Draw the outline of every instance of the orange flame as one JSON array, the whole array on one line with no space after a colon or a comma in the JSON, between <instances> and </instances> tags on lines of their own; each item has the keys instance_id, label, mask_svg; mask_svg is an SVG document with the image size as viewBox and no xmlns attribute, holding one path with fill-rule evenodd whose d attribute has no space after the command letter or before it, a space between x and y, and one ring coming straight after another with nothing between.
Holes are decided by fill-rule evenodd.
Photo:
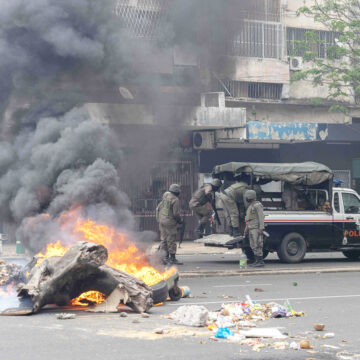
<instances>
[{"instance_id":1,"label":"orange flame","mask_svg":"<svg viewBox=\"0 0 360 360\"><path fill-rule=\"evenodd\" d=\"M78 297L72 300L71 301L71 305L86 306L90 304L99 304L103 302L106 298L106 297L107 296L100 292L96 291L90 291L82 293L79 297Z\"/></svg>"},{"instance_id":2,"label":"orange flame","mask_svg":"<svg viewBox=\"0 0 360 360\"><path fill-rule=\"evenodd\" d=\"M72 237L76 237L80 241L87 241L98 244L104 245L108 251L108 258L107 265L121 271L132 275L140 279L150 286L158 283L169 278L177 269L171 268L162 273L150 266L146 253L136 247L134 243L130 241L126 235L117 231L113 228L106 225L100 224L88 219L84 221L80 215L81 207L79 207L62 215L58 220L62 228L71 232ZM44 254L40 252L37 256L41 258L46 258L52 256L63 256L70 246L62 246L59 241L48 245Z\"/></svg>"}]
</instances>

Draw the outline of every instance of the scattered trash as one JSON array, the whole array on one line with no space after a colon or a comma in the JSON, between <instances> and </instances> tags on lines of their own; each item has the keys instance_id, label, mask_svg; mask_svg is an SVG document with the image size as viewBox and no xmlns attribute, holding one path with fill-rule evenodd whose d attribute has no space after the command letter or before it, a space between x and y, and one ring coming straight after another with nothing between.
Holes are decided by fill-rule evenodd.
<instances>
[{"instance_id":1,"label":"scattered trash","mask_svg":"<svg viewBox=\"0 0 360 360\"><path fill-rule=\"evenodd\" d=\"M313 325L314 329L317 331L322 331L324 329L325 325L323 324L317 324L317 323Z\"/></svg>"},{"instance_id":2,"label":"scattered trash","mask_svg":"<svg viewBox=\"0 0 360 360\"><path fill-rule=\"evenodd\" d=\"M254 328L252 329L244 330L240 330L238 334L243 335L248 338L266 338L283 339L288 337L284 335L276 328Z\"/></svg>"},{"instance_id":3,"label":"scattered trash","mask_svg":"<svg viewBox=\"0 0 360 360\"><path fill-rule=\"evenodd\" d=\"M309 341L307 340L301 340L299 344L300 348L303 349L310 349L312 348Z\"/></svg>"},{"instance_id":4,"label":"scattered trash","mask_svg":"<svg viewBox=\"0 0 360 360\"><path fill-rule=\"evenodd\" d=\"M336 353L336 357L341 360L352 360L354 359L354 355L355 355L357 359L359 356L359 354L353 354L346 351L344 351Z\"/></svg>"},{"instance_id":5,"label":"scattered trash","mask_svg":"<svg viewBox=\"0 0 360 360\"><path fill-rule=\"evenodd\" d=\"M150 315L146 313L143 313L141 314L142 318L149 318L150 316Z\"/></svg>"},{"instance_id":6,"label":"scattered trash","mask_svg":"<svg viewBox=\"0 0 360 360\"><path fill-rule=\"evenodd\" d=\"M128 317L128 314L124 312L121 312L120 315L120 317Z\"/></svg>"},{"instance_id":7,"label":"scattered trash","mask_svg":"<svg viewBox=\"0 0 360 360\"><path fill-rule=\"evenodd\" d=\"M227 339L231 336L234 336L234 333L230 331L228 327L224 327L226 328L219 328L216 333L215 336L215 338L220 338Z\"/></svg>"},{"instance_id":8,"label":"scattered trash","mask_svg":"<svg viewBox=\"0 0 360 360\"><path fill-rule=\"evenodd\" d=\"M240 342L245 339L245 336L239 334L235 334L233 335L228 337L228 340L232 342Z\"/></svg>"},{"instance_id":9,"label":"scattered trash","mask_svg":"<svg viewBox=\"0 0 360 360\"><path fill-rule=\"evenodd\" d=\"M312 350L308 350L307 353L313 354L317 354L318 352L319 351Z\"/></svg>"},{"instance_id":10,"label":"scattered trash","mask_svg":"<svg viewBox=\"0 0 360 360\"><path fill-rule=\"evenodd\" d=\"M323 348L334 349L340 349L340 347L332 345L324 344L320 346Z\"/></svg>"},{"instance_id":11,"label":"scattered trash","mask_svg":"<svg viewBox=\"0 0 360 360\"><path fill-rule=\"evenodd\" d=\"M141 322L137 319L135 319L131 322L134 323L139 323Z\"/></svg>"},{"instance_id":12,"label":"scattered trash","mask_svg":"<svg viewBox=\"0 0 360 360\"><path fill-rule=\"evenodd\" d=\"M336 335L333 333L327 333L325 334L323 335L325 336L322 336L323 339L332 338Z\"/></svg>"},{"instance_id":13,"label":"scattered trash","mask_svg":"<svg viewBox=\"0 0 360 360\"><path fill-rule=\"evenodd\" d=\"M1 259L0 268L0 286L4 286L14 281L16 282L24 280L24 276L22 271L22 267L18 265L8 263Z\"/></svg>"},{"instance_id":14,"label":"scattered trash","mask_svg":"<svg viewBox=\"0 0 360 360\"><path fill-rule=\"evenodd\" d=\"M284 350L288 349L289 345L289 343L287 342L276 342L272 345L273 347L274 348L280 350Z\"/></svg>"},{"instance_id":15,"label":"scattered trash","mask_svg":"<svg viewBox=\"0 0 360 360\"><path fill-rule=\"evenodd\" d=\"M261 349L265 347L265 344L259 343L257 344L255 344L252 349L254 351L255 351L259 352L260 350Z\"/></svg>"},{"instance_id":16,"label":"scattered trash","mask_svg":"<svg viewBox=\"0 0 360 360\"><path fill-rule=\"evenodd\" d=\"M59 313L61 314L57 314L56 318L60 320L76 319L76 315L75 314L67 313Z\"/></svg>"},{"instance_id":17,"label":"scattered trash","mask_svg":"<svg viewBox=\"0 0 360 360\"><path fill-rule=\"evenodd\" d=\"M295 350L300 350L300 346L299 344L295 342L291 342L289 346L290 349Z\"/></svg>"},{"instance_id":18,"label":"scattered trash","mask_svg":"<svg viewBox=\"0 0 360 360\"><path fill-rule=\"evenodd\" d=\"M179 324L189 326L200 327L205 326L208 319L208 315L209 313L208 309L203 306L193 305L188 306L183 306L179 307L176 311L170 314L170 317L174 320Z\"/></svg>"},{"instance_id":19,"label":"scattered trash","mask_svg":"<svg viewBox=\"0 0 360 360\"><path fill-rule=\"evenodd\" d=\"M257 292L264 292L264 290L260 288L255 288L254 291Z\"/></svg>"},{"instance_id":20,"label":"scattered trash","mask_svg":"<svg viewBox=\"0 0 360 360\"><path fill-rule=\"evenodd\" d=\"M190 295L190 288L187 286L181 286L180 288L182 296L182 298L190 297L191 293Z\"/></svg>"},{"instance_id":21,"label":"scattered trash","mask_svg":"<svg viewBox=\"0 0 360 360\"><path fill-rule=\"evenodd\" d=\"M158 328L153 331L157 334L164 334L164 329L162 328Z\"/></svg>"}]
</instances>

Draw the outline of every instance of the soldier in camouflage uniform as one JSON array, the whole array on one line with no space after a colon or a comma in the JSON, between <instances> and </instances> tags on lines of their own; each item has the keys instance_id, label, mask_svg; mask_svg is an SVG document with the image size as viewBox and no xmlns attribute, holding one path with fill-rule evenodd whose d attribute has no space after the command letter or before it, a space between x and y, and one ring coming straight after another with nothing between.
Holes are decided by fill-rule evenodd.
<instances>
[{"instance_id":1,"label":"soldier in camouflage uniform","mask_svg":"<svg viewBox=\"0 0 360 360\"><path fill-rule=\"evenodd\" d=\"M178 184L172 184L167 192L164 193L163 198L156 210L156 216L159 223L160 233L161 237L160 250L166 255L163 259L163 264L170 264L181 265L183 264L176 259L176 253L177 247L176 243L177 225L184 223L180 216L179 197L181 189Z\"/></svg>"},{"instance_id":2,"label":"soldier in camouflage uniform","mask_svg":"<svg viewBox=\"0 0 360 360\"><path fill-rule=\"evenodd\" d=\"M189 203L190 209L195 213L199 220L199 224L196 231L198 238L202 238L204 235L205 230L205 236L210 235L211 231L210 226L210 220L213 212L211 204L214 204L215 198L214 193L219 190L222 184L219 179L213 179L212 183L204 185L194 193Z\"/></svg>"},{"instance_id":3,"label":"soldier in camouflage uniform","mask_svg":"<svg viewBox=\"0 0 360 360\"><path fill-rule=\"evenodd\" d=\"M264 216L263 207L261 203L256 200L256 192L253 190L247 190L245 194L245 199L249 205L246 212L246 218L247 224L244 235L249 234L250 246L253 251L255 258L255 262L251 266L257 267L261 267L265 265L263 259L263 242L264 220Z\"/></svg>"},{"instance_id":4,"label":"soldier in camouflage uniform","mask_svg":"<svg viewBox=\"0 0 360 360\"><path fill-rule=\"evenodd\" d=\"M227 188L224 192L220 194L220 199L222 200L225 218L227 223L229 226L229 235L235 237L239 236L244 232L245 226L245 193L249 188L248 184L242 181L238 181Z\"/></svg>"}]
</instances>

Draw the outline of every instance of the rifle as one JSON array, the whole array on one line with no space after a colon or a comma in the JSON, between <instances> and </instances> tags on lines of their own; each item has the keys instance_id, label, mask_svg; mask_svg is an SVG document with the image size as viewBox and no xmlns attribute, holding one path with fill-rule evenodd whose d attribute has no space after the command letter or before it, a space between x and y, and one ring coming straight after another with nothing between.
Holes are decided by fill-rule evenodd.
<instances>
[{"instance_id":1,"label":"rifle","mask_svg":"<svg viewBox=\"0 0 360 360\"><path fill-rule=\"evenodd\" d=\"M184 220L183 221L180 225L179 223L178 229L179 235L179 241L178 248L181 248L181 244L182 244L185 232L186 224Z\"/></svg>"},{"instance_id":2,"label":"rifle","mask_svg":"<svg viewBox=\"0 0 360 360\"><path fill-rule=\"evenodd\" d=\"M220 225L221 227L221 222L216 208L215 201L216 200L210 202L215 215L215 218L219 226Z\"/></svg>"}]
</instances>

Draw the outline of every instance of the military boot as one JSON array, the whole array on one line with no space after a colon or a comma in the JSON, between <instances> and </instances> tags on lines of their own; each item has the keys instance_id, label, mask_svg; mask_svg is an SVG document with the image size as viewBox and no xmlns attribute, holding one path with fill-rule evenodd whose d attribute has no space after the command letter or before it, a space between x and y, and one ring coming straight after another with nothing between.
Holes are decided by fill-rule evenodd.
<instances>
[{"instance_id":1,"label":"military boot","mask_svg":"<svg viewBox=\"0 0 360 360\"><path fill-rule=\"evenodd\" d=\"M231 226L229 226L229 235L232 236L233 236L233 227Z\"/></svg>"},{"instance_id":2,"label":"military boot","mask_svg":"<svg viewBox=\"0 0 360 360\"><path fill-rule=\"evenodd\" d=\"M196 229L195 231L198 238L199 239L203 238L203 234L204 230L203 224L199 224Z\"/></svg>"},{"instance_id":3,"label":"military boot","mask_svg":"<svg viewBox=\"0 0 360 360\"><path fill-rule=\"evenodd\" d=\"M233 237L236 238L234 237L239 237L241 235L240 232L240 228L238 227L233 227Z\"/></svg>"},{"instance_id":4,"label":"military boot","mask_svg":"<svg viewBox=\"0 0 360 360\"><path fill-rule=\"evenodd\" d=\"M263 267L265 265L263 260L262 257L263 256L255 256L255 262L249 266L254 267Z\"/></svg>"},{"instance_id":5,"label":"military boot","mask_svg":"<svg viewBox=\"0 0 360 360\"><path fill-rule=\"evenodd\" d=\"M167 252L163 258L162 257L162 261L163 265L169 265L170 261L170 256L168 252Z\"/></svg>"},{"instance_id":6,"label":"military boot","mask_svg":"<svg viewBox=\"0 0 360 360\"><path fill-rule=\"evenodd\" d=\"M211 235L212 232L210 223L208 220L208 222L204 224L205 236L207 236Z\"/></svg>"},{"instance_id":7,"label":"military boot","mask_svg":"<svg viewBox=\"0 0 360 360\"><path fill-rule=\"evenodd\" d=\"M171 254L170 257L170 262L168 262L172 265L183 265L183 263L176 259L175 254Z\"/></svg>"}]
</instances>

